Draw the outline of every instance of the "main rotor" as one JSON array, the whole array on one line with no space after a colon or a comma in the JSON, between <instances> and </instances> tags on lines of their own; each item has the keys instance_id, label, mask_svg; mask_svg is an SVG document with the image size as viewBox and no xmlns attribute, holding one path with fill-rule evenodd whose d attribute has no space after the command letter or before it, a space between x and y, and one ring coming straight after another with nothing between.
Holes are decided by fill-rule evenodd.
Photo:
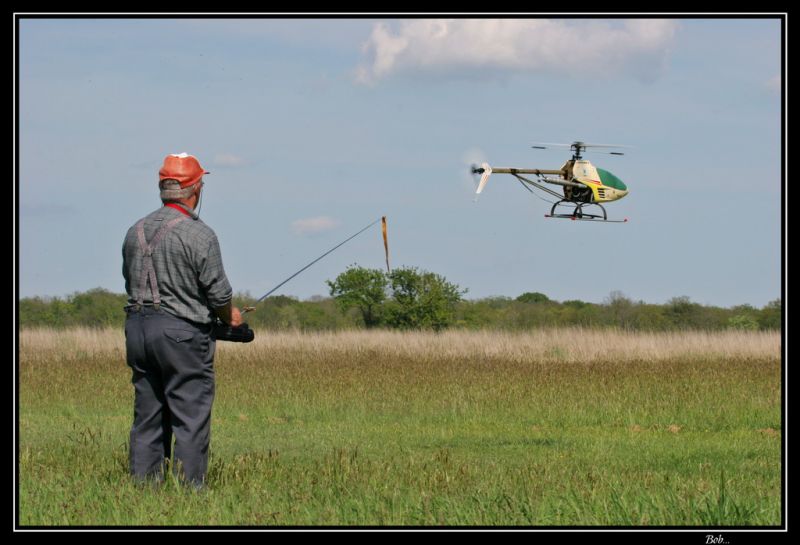
<instances>
[{"instance_id":1,"label":"main rotor","mask_svg":"<svg viewBox=\"0 0 800 545\"><path fill-rule=\"evenodd\" d=\"M547 149L550 147L568 147L573 152L572 161L582 160L582 152L590 148L622 148L627 146L598 144L590 144L580 141L576 141L571 144L545 143L539 143L543 145L535 145L531 148L540 149ZM604 152L613 155L625 155L621 152L615 152Z\"/></svg>"}]
</instances>

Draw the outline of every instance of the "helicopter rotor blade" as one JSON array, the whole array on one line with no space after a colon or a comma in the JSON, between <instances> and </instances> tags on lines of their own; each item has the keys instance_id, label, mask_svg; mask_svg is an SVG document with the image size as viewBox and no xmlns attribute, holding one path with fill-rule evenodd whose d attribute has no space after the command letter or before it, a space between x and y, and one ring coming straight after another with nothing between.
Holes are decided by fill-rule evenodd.
<instances>
[{"instance_id":1,"label":"helicopter rotor blade","mask_svg":"<svg viewBox=\"0 0 800 545\"><path fill-rule=\"evenodd\" d=\"M582 148L587 148L591 147L598 148L630 148L630 146L613 144L601 144L587 143L579 141L576 141L570 144L542 142L533 142L533 147L538 148L542 146L551 147L558 147L571 148L579 145Z\"/></svg>"},{"instance_id":2,"label":"helicopter rotor blade","mask_svg":"<svg viewBox=\"0 0 800 545\"><path fill-rule=\"evenodd\" d=\"M480 173L481 175L480 181L478 187L476 191L476 195L481 193L487 182L489 178L492 173L492 170L488 163L484 162L480 168L473 168L473 173Z\"/></svg>"},{"instance_id":3,"label":"helicopter rotor blade","mask_svg":"<svg viewBox=\"0 0 800 545\"><path fill-rule=\"evenodd\" d=\"M580 141L576 141L571 144L537 142L530 148L539 149L557 148L564 149L568 149L579 154L582 151L593 153L602 153L616 155L625 155L621 152L597 151L598 148L606 149L611 148L629 148L631 147L626 145L606 144L599 144L585 143Z\"/></svg>"},{"instance_id":4,"label":"helicopter rotor blade","mask_svg":"<svg viewBox=\"0 0 800 545\"><path fill-rule=\"evenodd\" d=\"M546 149L550 147L557 147L570 148L571 144L556 143L538 142L534 142L532 148L542 149Z\"/></svg>"},{"instance_id":5,"label":"helicopter rotor blade","mask_svg":"<svg viewBox=\"0 0 800 545\"><path fill-rule=\"evenodd\" d=\"M591 144L581 143L581 146L585 148L628 148L631 146L621 145L599 144Z\"/></svg>"}]
</instances>

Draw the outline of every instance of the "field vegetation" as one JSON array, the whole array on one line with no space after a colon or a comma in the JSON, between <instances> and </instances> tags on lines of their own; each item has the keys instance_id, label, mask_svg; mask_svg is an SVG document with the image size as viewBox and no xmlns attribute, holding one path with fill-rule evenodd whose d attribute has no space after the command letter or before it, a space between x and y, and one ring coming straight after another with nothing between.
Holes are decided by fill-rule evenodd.
<instances>
[{"instance_id":1,"label":"field vegetation","mask_svg":"<svg viewBox=\"0 0 800 545\"><path fill-rule=\"evenodd\" d=\"M162 486L138 487L127 475L127 439L132 417L132 394L121 328L24 328L19 331L18 522L25 526L75 525L448 526L775 526L781 524L781 339L778 331L634 332L619 329L565 328L507 331L396 332L387 330L320 332L258 330L251 344L217 343L217 388L212 424L212 449L207 489L195 493L170 479Z\"/></svg>"},{"instance_id":2,"label":"field vegetation","mask_svg":"<svg viewBox=\"0 0 800 545\"><path fill-rule=\"evenodd\" d=\"M544 328L576 327L633 331L742 330L781 331L782 303L778 298L759 309L747 304L725 308L698 304L683 296L675 297L661 305L632 300L620 292L611 292L602 303L591 303L578 300L556 301L539 292L526 292L515 298L499 297L462 299L463 292L438 275L406 269L397 269L391 277L383 279L381 271L350 268L330 284L333 297L316 296L304 301L285 295L272 296L258 305L258 311L245 316L252 327L274 331L340 331L369 328L414 329L420 328L437 329L453 328L475 331L485 330L521 332ZM122 328L125 316L122 310L127 303L127 296L99 288L62 297L26 297L19 301L19 324L23 327L69 328L82 326ZM238 307L252 306L258 298L245 293L233 297Z\"/></svg>"}]
</instances>

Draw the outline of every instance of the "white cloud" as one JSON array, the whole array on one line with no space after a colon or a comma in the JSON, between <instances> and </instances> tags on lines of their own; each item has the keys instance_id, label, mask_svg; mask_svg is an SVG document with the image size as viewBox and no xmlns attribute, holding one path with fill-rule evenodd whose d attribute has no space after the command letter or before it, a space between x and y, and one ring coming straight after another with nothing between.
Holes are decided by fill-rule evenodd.
<instances>
[{"instance_id":1,"label":"white cloud","mask_svg":"<svg viewBox=\"0 0 800 545\"><path fill-rule=\"evenodd\" d=\"M325 216L320 216L316 217L299 219L292 222L291 227L292 231L297 235L313 234L331 230L339 226L340 222L336 219Z\"/></svg>"},{"instance_id":2,"label":"white cloud","mask_svg":"<svg viewBox=\"0 0 800 545\"><path fill-rule=\"evenodd\" d=\"M216 154L213 162L214 166L221 167L237 167L241 166L245 164L245 161L242 157L229 153Z\"/></svg>"},{"instance_id":3,"label":"white cloud","mask_svg":"<svg viewBox=\"0 0 800 545\"><path fill-rule=\"evenodd\" d=\"M542 19L426 19L422 20L403 20L395 32L385 23L376 23L369 38L361 47L365 58L356 69L356 82L369 84L398 73L443 72L465 73L469 71L546 72L572 76L578 80L605 76L628 75L644 81L657 79L663 69L677 26L677 21L654 19L628 19L621 21L562 21Z\"/></svg>"}]
</instances>

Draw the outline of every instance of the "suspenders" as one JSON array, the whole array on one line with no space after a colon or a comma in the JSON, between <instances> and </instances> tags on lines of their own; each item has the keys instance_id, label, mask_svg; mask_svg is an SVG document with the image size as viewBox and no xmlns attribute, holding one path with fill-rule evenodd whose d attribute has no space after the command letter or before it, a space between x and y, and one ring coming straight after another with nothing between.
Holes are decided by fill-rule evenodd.
<instances>
[{"instance_id":1,"label":"suspenders","mask_svg":"<svg viewBox=\"0 0 800 545\"><path fill-rule=\"evenodd\" d=\"M150 280L151 290L153 297L153 305L156 310L159 310L161 301L154 266L153 268L152 253L153 251L169 231L178 223L188 217L182 215L169 221L165 224L161 226L149 243L146 240L144 232L144 219L138 222L136 226L137 235L140 248L143 254L143 264L140 276L137 305L140 309L144 304L144 296L146 289L148 279Z\"/></svg>"}]
</instances>

